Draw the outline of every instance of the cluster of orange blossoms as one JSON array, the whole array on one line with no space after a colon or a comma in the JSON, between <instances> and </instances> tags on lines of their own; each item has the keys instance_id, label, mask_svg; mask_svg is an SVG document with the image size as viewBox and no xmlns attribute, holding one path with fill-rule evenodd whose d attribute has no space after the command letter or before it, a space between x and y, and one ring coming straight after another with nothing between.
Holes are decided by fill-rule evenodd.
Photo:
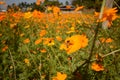
<instances>
[{"instance_id":1,"label":"cluster of orange blossoms","mask_svg":"<svg viewBox=\"0 0 120 80\"><path fill-rule=\"evenodd\" d=\"M102 43L106 42L104 43L109 43L113 42L113 39L109 38L105 39L107 38L100 38L100 40Z\"/></svg>"},{"instance_id":2,"label":"cluster of orange blossoms","mask_svg":"<svg viewBox=\"0 0 120 80\"><path fill-rule=\"evenodd\" d=\"M73 35L75 36L68 37L62 45L61 43L60 49L62 50L64 50L68 53L66 54L70 54L80 49L81 48L83 48L87 46L88 44L88 37L87 39L86 35Z\"/></svg>"},{"instance_id":3,"label":"cluster of orange blossoms","mask_svg":"<svg viewBox=\"0 0 120 80\"><path fill-rule=\"evenodd\" d=\"M112 23L112 21L116 19L117 18L119 17L116 15L117 10L118 12L117 8L105 8L103 12L102 19L99 21L102 22L108 20L108 27L110 27ZM100 13L96 12L95 11L95 16L98 17Z\"/></svg>"}]
</instances>

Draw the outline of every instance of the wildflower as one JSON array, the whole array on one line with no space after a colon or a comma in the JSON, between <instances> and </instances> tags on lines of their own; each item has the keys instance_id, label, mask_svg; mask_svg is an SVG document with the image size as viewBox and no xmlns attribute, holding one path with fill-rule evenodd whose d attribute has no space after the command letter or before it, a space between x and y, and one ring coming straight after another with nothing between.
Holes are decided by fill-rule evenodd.
<instances>
[{"instance_id":1,"label":"wildflower","mask_svg":"<svg viewBox=\"0 0 120 80\"><path fill-rule=\"evenodd\" d=\"M40 52L42 53L46 53L47 52L46 49L41 49Z\"/></svg>"},{"instance_id":2,"label":"wildflower","mask_svg":"<svg viewBox=\"0 0 120 80\"><path fill-rule=\"evenodd\" d=\"M60 12L60 8L56 6L54 6L52 11L53 11L54 16L58 17L56 16L58 16Z\"/></svg>"},{"instance_id":3,"label":"wildflower","mask_svg":"<svg viewBox=\"0 0 120 80\"><path fill-rule=\"evenodd\" d=\"M53 13L59 13L60 12L60 8L56 6L54 6L53 9Z\"/></svg>"},{"instance_id":4,"label":"wildflower","mask_svg":"<svg viewBox=\"0 0 120 80\"><path fill-rule=\"evenodd\" d=\"M2 52L5 52L8 48L7 44L6 47L5 45L2 49Z\"/></svg>"},{"instance_id":5,"label":"wildflower","mask_svg":"<svg viewBox=\"0 0 120 80\"><path fill-rule=\"evenodd\" d=\"M117 17L116 12L118 11L117 8L111 8L109 9L105 8L103 14L102 19L100 21L102 22L108 20L108 27L110 27L112 23L112 21L116 19ZM98 18L99 14L98 12L97 12L95 12L95 16L97 16Z\"/></svg>"},{"instance_id":6,"label":"wildflower","mask_svg":"<svg viewBox=\"0 0 120 80\"><path fill-rule=\"evenodd\" d=\"M60 36L56 36L56 38L58 41L62 41L62 38Z\"/></svg>"},{"instance_id":7,"label":"wildflower","mask_svg":"<svg viewBox=\"0 0 120 80\"><path fill-rule=\"evenodd\" d=\"M38 38L35 42L35 45L37 45L41 43L42 42L42 38L39 39Z\"/></svg>"},{"instance_id":8,"label":"wildflower","mask_svg":"<svg viewBox=\"0 0 120 80\"><path fill-rule=\"evenodd\" d=\"M0 12L0 21L4 20L6 16L7 15L3 12Z\"/></svg>"},{"instance_id":9,"label":"wildflower","mask_svg":"<svg viewBox=\"0 0 120 80\"><path fill-rule=\"evenodd\" d=\"M107 38L100 38L100 40L102 43L107 42L105 43L110 43L114 40L110 38L105 39Z\"/></svg>"},{"instance_id":10,"label":"wildflower","mask_svg":"<svg viewBox=\"0 0 120 80\"><path fill-rule=\"evenodd\" d=\"M100 40L103 44L104 43L106 39L104 38L100 38Z\"/></svg>"},{"instance_id":11,"label":"wildflower","mask_svg":"<svg viewBox=\"0 0 120 80\"><path fill-rule=\"evenodd\" d=\"M63 44L61 44L60 49L62 50L63 49L67 51L67 55L68 54L72 53L80 49L81 48L83 48L87 46L88 44L88 40L85 35L74 35L74 36L67 38Z\"/></svg>"},{"instance_id":12,"label":"wildflower","mask_svg":"<svg viewBox=\"0 0 120 80\"><path fill-rule=\"evenodd\" d=\"M28 12L24 13L24 18L26 18L27 19L32 17L32 13L31 12Z\"/></svg>"},{"instance_id":13,"label":"wildflower","mask_svg":"<svg viewBox=\"0 0 120 80\"><path fill-rule=\"evenodd\" d=\"M78 7L73 11L78 11L84 8L84 6L80 6Z\"/></svg>"},{"instance_id":14,"label":"wildflower","mask_svg":"<svg viewBox=\"0 0 120 80\"><path fill-rule=\"evenodd\" d=\"M34 18L42 18L43 15L44 14L39 11L35 10L34 9L33 13L32 13Z\"/></svg>"},{"instance_id":15,"label":"wildflower","mask_svg":"<svg viewBox=\"0 0 120 80\"><path fill-rule=\"evenodd\" d=\"M42 0L36 0L36 5L40 5L41 1Z\"/></svg>"},{"instance_id":16,"label":"wildflower","mask_svg":"<svg viewBox=\"0 0 120 80\"><path fill-rule=\"evenodd\" d=\"M30 42L29 38L26 39L22 42L26 44Z\"/></svg>"},{"instance_id":17,"label":"wildflower","mask_svg":"<svg viewBox=\"0 0 120 80\"><path fill-rule=\"evenodd\" d=\"M71 26L70 31L66 32L68 34L75 32L75 28L73 26L72 28Z\"/></svg>"},{"instance_id":18,"label":"wildflower","mask_svg":"<svg viewBox=\"0 0 120 80\"><path fill-rule=\"evenodd\" d=\"M42 39L44 40L43 44L46 45L50 46L54 45L54 39L52 38L46 38Z\"/></svg>"},{"instance_id":19,"label":"wildflower","mask_svg":"<svg viewBox=\"0 0 120 80\"><path fill-rule=\"evenodd\" d=\"M24 61L29 67L30 63L29 59L25 58Z\"/></svg>"},{"instance_id":20,"label":"wildflower","mask_svg":"<svg viewBox=\"0 0 120 80\"><path fill-rule=\"evenodd\" d=\"M57 76L55 78L54 76L52 80L64 80L68 77L67 76L66 74L63 74L59 72L57 72Z\"/></svg>"},{"instance_id":21,"label":"wildflower","mask_svg":"<svg viewBox=\"0 0 120 80\"><path fill-rule=\"evenodd\" d=\"M108 40L107 38L105 42L108 43L110 43L114 40L110 38L108 38Z\"/></svg>"},{"instance_id":22,"label":"wildflower","mask_svg":"<svg viewBox=\"0 0 120 80\"><path fill-rule=\"evenodd\" d=\"M45 30L41 30L40 33L40 37L44 37L42 36L46 35L47 31Z\"/></svg>"},{"instance_id":23,"label":"wildflower","mask_svg":"<svg viewBox=\"0 0 120 80\"><path fill-rule=\"evenodd\" d=\"M47 11L52 11L52 7L48 6L47 9Z\"/></svg>"},{"instance_id":24,"label":"wildflower","mask_svg":"<svg viewBox=\"0 0 120 80\"><path fill-rule=\"evenodd\" d=\"M91 68L95 71L103 71L104 69L104 67L102 65L95 62L93 62Z\"/></svg>"}]
</instances>

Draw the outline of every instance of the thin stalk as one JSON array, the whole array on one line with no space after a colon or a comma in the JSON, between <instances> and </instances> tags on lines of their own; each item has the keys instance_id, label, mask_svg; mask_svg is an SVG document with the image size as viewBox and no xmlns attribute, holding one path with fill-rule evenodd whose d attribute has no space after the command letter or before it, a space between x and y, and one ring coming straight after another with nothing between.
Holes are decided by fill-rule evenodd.
<instances>
[{"instance_id":1,"label":"thin stalk","mask_svg":"<svg viewBox=\"0 0 120 80\"><path fill-rule=\"evenodd\" d=\"M14 76L15 80L17 80L16 75L15 65L13 57L11 52L8 48L8 50L10 54L11 59L13 66L14 72Z\"/></svg>"},{"instance_id":2,"label":"thin stalk","mask_svg":"<svg viewBox=\"0 0 120 80\"><path fill-rule=\"evenodd\" d=\"M91 49L89 58L88 59L88 65L90 61L93 54L93 52L96 40L98 33L100 26L101 28L101 23L99 22L95 30L95 34L94 38ZM100 11L99 20L103 17L102 16L103 13L106 0L103 0L102 6Z\"/></svg>"}]
</instances>

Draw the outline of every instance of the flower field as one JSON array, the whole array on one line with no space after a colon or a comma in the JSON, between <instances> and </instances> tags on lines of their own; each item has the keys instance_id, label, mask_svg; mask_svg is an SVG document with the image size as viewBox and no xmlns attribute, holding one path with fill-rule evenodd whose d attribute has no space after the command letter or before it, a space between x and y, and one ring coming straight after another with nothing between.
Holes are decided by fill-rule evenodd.
<instances>
[{"instance_id":1,"label":"flower field","mask_svg":"<svg viewBox=\"0 0 120 80\"><path fill-rule=\"evenodd\" d=\"M117 10L116 8L108 9L103 12L103 17L99 20L98 16L99 18L100 13L97 12L94 14L81 13L77 12L77 10L71 13L70 12L66 13L62 13L59 8L55 7L53 9L49 8L49 10L45 12L41 12L36 10L32 12L20 12L22 11L14 12L0 12L0 79L3 80L120 80L120 24L120 17L117 13L116 14ZM107 29L102 28L102 23L107 20L108 22ZM77 8L78 9L81 7ZM53 10L52 12L50 11Z\"/></svg>"}]
</instances>

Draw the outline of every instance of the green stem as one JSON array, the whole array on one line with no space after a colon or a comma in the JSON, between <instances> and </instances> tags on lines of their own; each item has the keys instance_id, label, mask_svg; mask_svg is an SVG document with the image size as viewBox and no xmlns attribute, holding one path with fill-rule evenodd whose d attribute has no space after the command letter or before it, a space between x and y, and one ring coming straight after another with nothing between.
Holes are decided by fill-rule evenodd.
<instances>
[{"instance_id":1,"label":"green stem","mask_svg":"<svg viewBox=\"0 0 120 80\"><path fill-rule=\"evenodd\" d=\"M13 66L14 72L14 76L15 80L17 80L16 75L15 65L13 57L11 52L8 48L10 55Z\"/></svg>"}]
</instances>

